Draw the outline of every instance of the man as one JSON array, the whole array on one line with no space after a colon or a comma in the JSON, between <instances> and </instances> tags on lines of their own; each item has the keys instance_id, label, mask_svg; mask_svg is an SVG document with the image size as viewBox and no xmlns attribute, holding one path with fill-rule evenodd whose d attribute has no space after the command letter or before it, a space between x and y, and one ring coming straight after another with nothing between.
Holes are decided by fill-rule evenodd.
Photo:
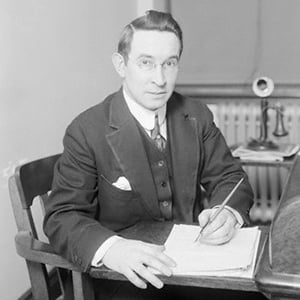
<instances>
[{"instance_id":1,"label":"man","mask_svg":"<svg viewBox=\"0 0 300 300\"><path fill-rule=\"evenodd\" d=\"M77 264L86 272L92 265L96 266L102 264L125 275L132 284L131 289L139 290L149 288L163 288L163 282L152 272L153 268L164 275L170 276L176 263L163 252L163 246L150 244L139 241L126 239L117 235L119 231L144 220L162 221L171 220L175 222L191 224L197 222L203 227L210 219L216 208L241 178L245 178L228 205L203 232L203 241L214 244L226 243L233 235L236 227L248 222L248 214L252 201L252 192L246 176L241 167L233 158L222 135L214 123L212 115L206 106L197 100L187 99L174 91L183 46L181 29L170 14L149 10L145 15L135 20L125 27L119 42L118 51L112 57L114 67L123 80L122 88L117 92L109 96L102 102L79 115L68 127L64 139L64 151L55 168L53 187L46 209L44 228L54 249L69 260ZM204 210L200 185L204 187L210 199L209 208ZM114 283L106 283L111 287ZM112 288L106 288L112 293Z\"/></svg>"}]
</instances>

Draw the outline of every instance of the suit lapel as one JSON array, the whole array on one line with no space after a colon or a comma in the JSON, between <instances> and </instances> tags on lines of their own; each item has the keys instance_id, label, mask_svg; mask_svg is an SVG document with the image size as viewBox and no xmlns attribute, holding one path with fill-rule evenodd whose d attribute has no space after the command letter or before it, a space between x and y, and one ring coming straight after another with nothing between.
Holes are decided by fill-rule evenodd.
<instances>
[{"instance_id":1,"label":"suit lapel","mask_svg":"<svg viewBox=\"0 0 300 300\"><path fill-rule=\"evenodd\" d=\"M112 131L106 137L108 142L126 177L129 181L135 191L139 193L142 199L145 208L152 217L159 218L160 214L155 188L149 163L136 122L131 114L123 97L122 90L120 90L112 100L110 108L110 115L109 120Z\"/></svg>"},{"instance_id":2,"label":"suit lapel","mask_svg":"<svg viewBox=\"0 0 300 300\"><path fill-rule=\"evenodd\" d=\"M198 128L196 119L190 116L189 110L181 99L175 99L176 95L173 94L172 98L169 100L167 108L168 122L168 138L170 145L174 183L174 196L178 210L184 219L187 217L192 220L194 202L196 195L197 180L200 156L200 153L198 139Z\"/></svg>"}]
</instances>

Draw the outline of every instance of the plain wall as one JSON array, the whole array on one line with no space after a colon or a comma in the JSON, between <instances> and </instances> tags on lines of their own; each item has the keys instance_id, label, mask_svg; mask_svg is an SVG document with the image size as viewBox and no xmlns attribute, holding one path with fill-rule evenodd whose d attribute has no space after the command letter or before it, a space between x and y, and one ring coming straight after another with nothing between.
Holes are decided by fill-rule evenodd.
<instances>
[{"instance_id":1,"label":"plain wall","mask_svg":"<svg viewBox=\"0 0 300 300\"><path fill-rule=\"evenodd\" d=\"M252 83L254 79L260 76L270 76L275 83L300 83L300 19L300 0L211 0L171 0L171 11L182 27L184 35L184 48L178 82L199 84L204 83Z\"/></svg>"},{"instance_id":2,"label":"plain wall","mask_svg":"<svg viewBox=\"0 0 300 300\"><path fill-rule=\"evenodd\" d=\"M15 253L14 238L16 228L8 194L7 179L16 165L20 163L62 151L62 139L66 126L79 112L100 101L108 94L119 88L120 81L112 66L110 58L116 47L118 38L123 26L136 16L136 0L109 0L105 1L93 0L84 1L76 0L28 0L24 1L8 0L0 0L0 162L0 273L0 300L15 299L30 287L25 262Z\"/></svg>"}]
</instances>

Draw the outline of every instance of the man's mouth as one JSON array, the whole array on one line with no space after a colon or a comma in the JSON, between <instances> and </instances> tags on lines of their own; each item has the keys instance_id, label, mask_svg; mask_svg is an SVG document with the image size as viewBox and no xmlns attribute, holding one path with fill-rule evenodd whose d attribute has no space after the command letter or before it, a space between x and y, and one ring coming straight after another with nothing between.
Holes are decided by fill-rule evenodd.
<instances>
[{"instance_id":1,"label":"man's mouth","mask_svg":"<svg viewBox=\"0 0 300 300\"><path fill-rule=\"evenodd\" d=\"M159 92L149 92L150 94L157 95L162 95L166 94L166 91L161 91Z\"/></svg>"}]
</instances>

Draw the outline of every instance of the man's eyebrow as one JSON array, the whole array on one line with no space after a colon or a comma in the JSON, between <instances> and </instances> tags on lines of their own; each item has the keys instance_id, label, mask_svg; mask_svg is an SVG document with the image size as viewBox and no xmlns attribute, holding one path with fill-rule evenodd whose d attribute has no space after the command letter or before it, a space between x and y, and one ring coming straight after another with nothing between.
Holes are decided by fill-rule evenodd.
<instances>
[{"instance_id":1,"label":"man's eyebrow","mask_svg":"<svg viewBox=\"0 0 300 300\"><path fill-rule=\"evenodd\" d=\"M137 59L144 58L149 58L154 59L154 57L150 55L146 54L140 54L137 58ZM179 60L179 56L177 55L173 55L169 57L164 61L166 61L170 59L174 59L172 58Z\"/></svg>"},{"instance_id":2,"label":"man's eyebrow","mask_svg":"<svg viewBox=\"0 0 300 300\"><path fill-rule=\"evenodd\" d=\"M173 59L174 58L178 60L179 60L179 56L177 55L173 55L168 58L169 59Z\"/></svg>"},{"instance_id":3,"label":"man's eyebrow","mask_svg":"<svg viewBox=\"0 0 300 300\"><path fill-rule=\"evenodd\" d=\"M154 57L150 55L146 54L140 54L137 58L137 59L144 58L149 58L154 59Z\"/></svg>"}]
</instances>

